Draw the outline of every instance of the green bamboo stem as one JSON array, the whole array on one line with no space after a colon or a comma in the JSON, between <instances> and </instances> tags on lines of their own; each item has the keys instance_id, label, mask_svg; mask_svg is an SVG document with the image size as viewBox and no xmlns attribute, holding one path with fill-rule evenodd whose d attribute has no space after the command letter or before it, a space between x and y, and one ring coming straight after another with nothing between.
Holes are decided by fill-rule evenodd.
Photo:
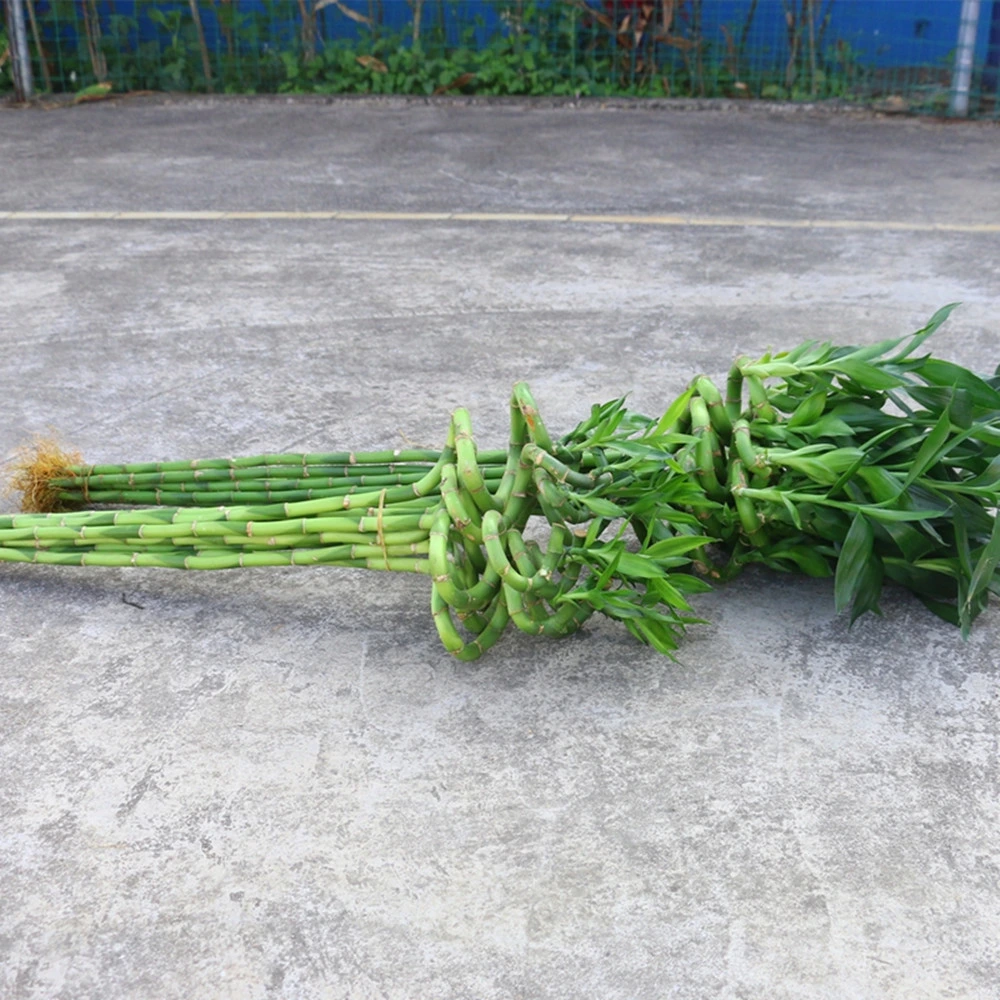
<instances>
[{"instance_id":1,"label":"green bamboo stem","mask_svg":"<svg viewBox=\"0 0 1000 1000\"><path fill-rule=\"evenodd\" d=\"M388 467L374 467L372 472L324 474L331 466L309 470L309 475L292 475L287 467L284 475L272 476L260 475L269 471L259 469L235 470L242 474L232 476L214 474L207 476L186 477L178 473L91 476L83 480L61 477L52 480L52 485L67 492L85 493L92 499L94 494L100 491L154 491L160 489L194 493L200 491L227 489L233 491L247 490L256 491L306 489L327 489L334 490L360 486L378 487L413 483L425 476L432 466L407 467L393 470ZM499 480L503 472L501 465L483 468L481 475L487 479Z\"/></svg>"},{"instance_id":2,"label":"green bamboo stem","mask_svg":"<svg viewBox=\"0 0 1000 1000\"><path fill-rule=\"evenodd\" d=\"M742 401L743 377L741 366L749 364L749 358L742 356L734 361L729 372L726 385L725 408L730 420L734 424L741 416L743 405Z\"/></svg>"},{"instance_id":3,"label":"green bamboo stem","mask_svg":"<svg viewBox=\"0 0 1000 1000\"><path fill-rule=\"evenodd\" d=\"M388 465L396 463L417 462L433 465L439 461L441 454L440 450L416 449L403 449L366 452L338 452L294 454L272 454L177 461L82 465L70 467L70 471L76 475L150 473L211 469L222 470L262 467L295 467L328 466L354 467L368 465ZM481 459L484 463L502 465L506 459L506 452L502 450L481 452Z\"/></svg>"},{"instance_id":4,"label":"green bamboo stem","mask_svg":"<svg viewBox=\"0 0 1000 1000\"><path fill-rule=\"evenodd\" d=\"M706 406L712 427L721 441L728 444L731 439L733 430L732 422L722 396L718 389L710 379L705 376L698 376L693 383L693 387Z\"/></svg>"},{"instance_id":5,"label":"green bamboo stem","mask_svg":"<svg viewBox=\"0 0 1000 1000\"><path fill-rule=\"evenodd\" d=\"M611 483L613 476L607 472L596 475L592 472L582 473L570 467L533 442L529 442L522 450L523 461L545 470L556 483L589 492L599 485Z\"/></svg>"},{"instance_id":6,"label":"green bamboo stem","mask_svg":"<svg viewBox=\"0 0 1000 1000\"><path fill-rule=\"evenodd\" d=\"M756 420L766 423L774 423L778 418L777 412L772 404L767 390L761 378L757 375L747 374L744 370L744 380L747 386L750 399L749 419Z\"/></svg>"},{"instance_id":7,"label":"green bamboo stem","mask_svg":"<svg viewBox=\"0 0 1000 1000\"><path fill-rule=\"evenodd\" d=\"M509 406L510 434L503 475L495 493L495 497L498 507L502 510L508 510L522 465L521 454L523 446L529 441L527 424L515 394L512 394Z\"/></svg>"},{"instance_id":8,"label":"green bamboo stem","mask_svg":"<svg viewBox=\"0 0 1000 1000\"><path fill-rule=\"evenodd\" d=\"M525 423L529 440L550 453L557 454L557 448L548 432L539 412L535 401L527 384L519 381L515 386L513 392L513 400Z\"/></svg>"},{"instance_id":9,"label":"green bamboo stem","mask_svg":"<svg viewBox=\"0 0 1000 1000\"><path fill-rule=\"evenodd\" d=\"M531 635L541 635L553 638L561 638L569 635L578 630L591 616L596 609L591 605L567 603L562 605L559 610L548 614L534 615L525 613L524 606L527 595L522 594L514 588L504 585L504 592L511 618L520 630Z\"/></svg>"},{"instance_id":10,"label":"green bamboo stem","mask_svg":"<svg viewBox=\"0 0 1000 1000\"><path fill-rule=\"evenodd\" d=\"M498 593L492 605L488 608L485 616L487 623L478 633L475 639L467 642L461 637L453 621L451 609L441 596L436 583L432 588L431 604L433 619L442 643L449 652L461 661L470 661L479 658L483 653L494 645L506 626L509 619L509 614L502 592Z\"/></svg>"},{"instance_id":11,"label":"green bamboo stem","mask_svg":"<svg viewBox=\"0 0 1000 1000\"><path fill-rule=\"evenodd\" d=\"M376 487L417 482L440 460L441 452L411 449L362 453L347 452L248 456L244 457L182 461L68 466L64 474L51 480L64 506L92 503L125 503L135 505L166 505L291 502L337 495L342 487ZM508 454L498 449L478 453L483 476L493 487L501 475ZM209 483L226 483L226 488L212 491ZM198 492L193 498L183 494Z\"/></svg>"},{"instance_id":12,"label":"green bamboo stem","mask_svg":"<svg viewBox=\"0 0 1000 1000\"><path fill-rule=\"evenodd\" d=\"M344 485L335 481L313 483L309 480L290 481L287 489L283 483L245 483L234 489L221 491L212 489L210 484L195 484L180 490L87 490L86 501L95 504L145 506L204 506L211 507L238 504L267 504L284 503L349 496L383 486L415 483L422 477L415 475L390 477L359 478L356 485ZM498 484L503 470L484 470L483 479L487 490ZM64 503L72 503L74 494L62 493Z\"/></svg>"},{"instance_id":13,"label":"green bamboo stem","mask_svg":"<svg viewBox=\"0 0 1000 1000\"><path fill-rule=\"evenodd\" d=\"M465 503L463 492L460 487L457 468L449 462L442 471L441 495L447 511L456 529L469 541L476 545L482 544L481 514L474 504L470 506Z\"/></svg>"},{"instance_id":14,"label":"green bamboo stem","mask_svg":"<svg viewBox=\"0 0 1000 1000\"><path fill-rule=\"evenodd\" d=\"M451 426L452 430L449 445L454 445L456 456L456 469L464 488L479 511L484 512L497 509L497 504L489 491L478 462L468 411L460 407L453 413Z\"/></svg>"},{"instance_id":15,"label":"green bamboo stem","mask_svg":"<svg viewBox=\"0 0 1000 1000\"><path fill-rule=\"evenodd\" d=\"M191 554L179 552L112 552L98 551L68 552L0 547L0 561L68 566L139 567L211 571L237 568L321 565L407 572L429 573L427 559L417 557L387 557L381 553L368 557L355 558L339 547L329 547L268 552L233 552L212 550Z\"/></svg>"},{"instance_id":16,"label":"green bamboo stem","mask_svg":"<svg viewBox=\"0 0 1000 1000\"><path fill-rule=\"evenodd\" d=\"M470 587L467 580L461 579L460 571L452 557L451 542L454 531L447 509L442 507L435 514L429 534L428 563L436 593L449 606L462 611L480 610L490 603L499 592L500 577L489 566L476 584Z\"/></svg>"}]
</instances>

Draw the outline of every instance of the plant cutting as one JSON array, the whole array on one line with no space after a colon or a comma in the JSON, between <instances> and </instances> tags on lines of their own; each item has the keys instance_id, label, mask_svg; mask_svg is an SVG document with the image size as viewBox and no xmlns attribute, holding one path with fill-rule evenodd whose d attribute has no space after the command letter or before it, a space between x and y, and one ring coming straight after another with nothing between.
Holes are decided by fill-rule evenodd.
<instances>
[{"instance_id":1,"label":"plant cutting","mask_svg":"<svg viewBox=\"0 0 1000 1000\"><path fill-rule=\"evenodd\" d=\"M833 579L835 606L854 618L877 607L885 579L910 589L931 611L967 632L1000 584L1000 521L1000 377L979 375L923 351L923 345L955 307L947 306L914 334L858 348L808 341L791 350L735 360L723 387L700 375L657 419L634 413L621 398L593 407L587 418L562 437L552 438L525 383L515 385L510 402L510 441L503 450L478 450L467 410L454 411L442 449L264 455L227 459L93 465L39 450L14 475L28 505L48 511L0 515L0 561L82 566L136 566L210 570L260 566L325 565L423 573L430 577L432 617L446 649L462 660L477 659L509 627L556 638L577 630L595 611L620 621L637 639L673 656L686 626L700 622L689 599L753 564Z\"/></svg>"}]
</instances>

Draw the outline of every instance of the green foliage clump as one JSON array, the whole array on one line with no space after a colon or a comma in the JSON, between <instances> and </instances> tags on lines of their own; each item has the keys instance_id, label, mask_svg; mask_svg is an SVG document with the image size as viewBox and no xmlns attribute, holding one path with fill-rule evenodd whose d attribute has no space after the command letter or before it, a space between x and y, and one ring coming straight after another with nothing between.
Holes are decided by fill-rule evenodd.
<instances>
[{"instance_id":1,"label":"green foliage clump","mask_svg":"<svg viewBox=\"0 0 1000 1000\"><path fill-rule=\"evenodd\" d=\"M855 52L838 42L808 49L803 40L808 32L800 16L792 26L795 57L752 58L746 44L756 5L750 5L744 23L722 26L720 37L705 30L703 0L613 6L594 0L560 0L550 3L498 0L492 5L498 17L490 34L482 20L457 22L458 8L414 0L411 23L403 30L390 30L380 18L381 4L371 4L363 14L360 3L272 0L257 4L203 0L199 3L161 2L118 8L91 0L55 0L30 6L40 42L30 42L38 89L73 92L108 83L115 92L152 90L197 92L526 96L753 97L796 99L852 96L862 75ZM9 64L0 70L0 90L11 87ZM346 24L354 30L354 37L332 37Z\"/></svg>"}]
</instances>

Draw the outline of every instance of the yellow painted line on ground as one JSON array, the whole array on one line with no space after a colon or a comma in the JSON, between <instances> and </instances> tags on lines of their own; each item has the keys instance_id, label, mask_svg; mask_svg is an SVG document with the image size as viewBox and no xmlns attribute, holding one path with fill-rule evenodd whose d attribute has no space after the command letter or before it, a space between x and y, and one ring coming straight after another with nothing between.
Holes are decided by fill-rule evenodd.
<instances>
[{"instance_id":1,"label":"yellow painted line on ground","mask_svg":"<svg viewBox=\"0 0 1000 1000\"><path fill-rule=\"evenodd\" d=\"M571 216L567 214L537 213L505 213L471 212L462 211L453 213L448 217L452 220L458 221L485 222L553 222L564 223L571 220Z\"/></svg>"},{"instance_id":2,"label":"yellow painted line on ground","mask_svg":"<svg viewBox=\"0 0 1000 1000\"><path fill-rule=\"evenodd\" d=\"M337 220L358 221L401 221L405 222L414 221L446 221L452 219L452 214L445 212L403 212L381 211L340 211L333 214Z\"/></svg>"},{"instance_id":3,"label":"yellow painted line on ground","mask_svg":"<svg viewBox=\"0 0 1000 1000\"><path fill-rule=\"evenodd\" d=\"M630 224L680 227L690 225L690 220L685 216L663 215L611 214L574 214L568 217L568 221L575 224L604 224L625 225Z\"/></svg>"},{"instance_id":4,"label":"yellow painted line on ground","mask_svg":"<svg viewBox=\"0 0 1000 1000\"><path fill-rule=\"evenodd\" d=\"M36 210L29 210L25 211L10 211L6 213L6 219L13 221L97 221L114 220L121 213L102 211L61 211L57 212Z\"/></svg>"},{"instance_id":5,"label":"yellow painted line on ground","mask_svg":"<svg viewBox=\"0 0 1000 1000\"><path fill-rule=\"evenodd\" d=\"M228 211L221 214L225 220L247 220L251 221L264 220L284 220L292 216L296 219L311 219L327 220L335 218L337 213L332 211L300 212L291 213L287 211L271 210L264 211ZM193 217L197 213L191 213Z\"/></svg>"},{"instance_id":6,"label":"yellow painted line on ground","mask_svg":"<svg viewBox=\"0 0 1000 1000\"><path fill-rule=\"evenodd\" d=\"M292 221L535 223L569 225L636 225L671 228L707 228L824 230L908 232L1000 233L1000 222L967 223L959 222L915 222L898 220L846 219L786 219L750 216L699 216L695 215L606 213L600 214L514 212L471 212L316 210L271 210L249 211L199 210L128 210L114 211L92 210L0 210L0 222L34 221L38 222L223 221Z\"/></svg>"},{"instance_id":7,"label":"yellow painted line on ground","mask_svg":"<svg viewBox=\"0 0 1000 1000\"><path fill-rule=\"evenodd\" d=\"M155 221L162 220L166 221L185 220L191 219L194 213L182 211L123 211L115 214L114 219L118 221ZM225 212L205 211L197 214L198 220L217 220L223 218Z\"/></svg>"}]
</instances>

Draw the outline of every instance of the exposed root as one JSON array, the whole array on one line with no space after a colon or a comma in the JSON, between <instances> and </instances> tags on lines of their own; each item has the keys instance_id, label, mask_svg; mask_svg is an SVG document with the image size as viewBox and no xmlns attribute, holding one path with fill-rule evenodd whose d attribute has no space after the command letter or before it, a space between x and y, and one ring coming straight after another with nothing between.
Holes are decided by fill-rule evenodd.
<instances>
[{"instance_id":1,"label":"exposed root","mask_svg":"<svg viewBox=\"0 0 1000 1000\"><path fill-rule=\"evenodd\" d=\"M61 490L52 484L55 479L75 478L82 461L80 453L65 451L55 439L38 436L31 444L21 447L11 463L13 470L8 490L22 492L21 511L28 513L47 513L68 509Z\"/></svg>"}]
</instances>

